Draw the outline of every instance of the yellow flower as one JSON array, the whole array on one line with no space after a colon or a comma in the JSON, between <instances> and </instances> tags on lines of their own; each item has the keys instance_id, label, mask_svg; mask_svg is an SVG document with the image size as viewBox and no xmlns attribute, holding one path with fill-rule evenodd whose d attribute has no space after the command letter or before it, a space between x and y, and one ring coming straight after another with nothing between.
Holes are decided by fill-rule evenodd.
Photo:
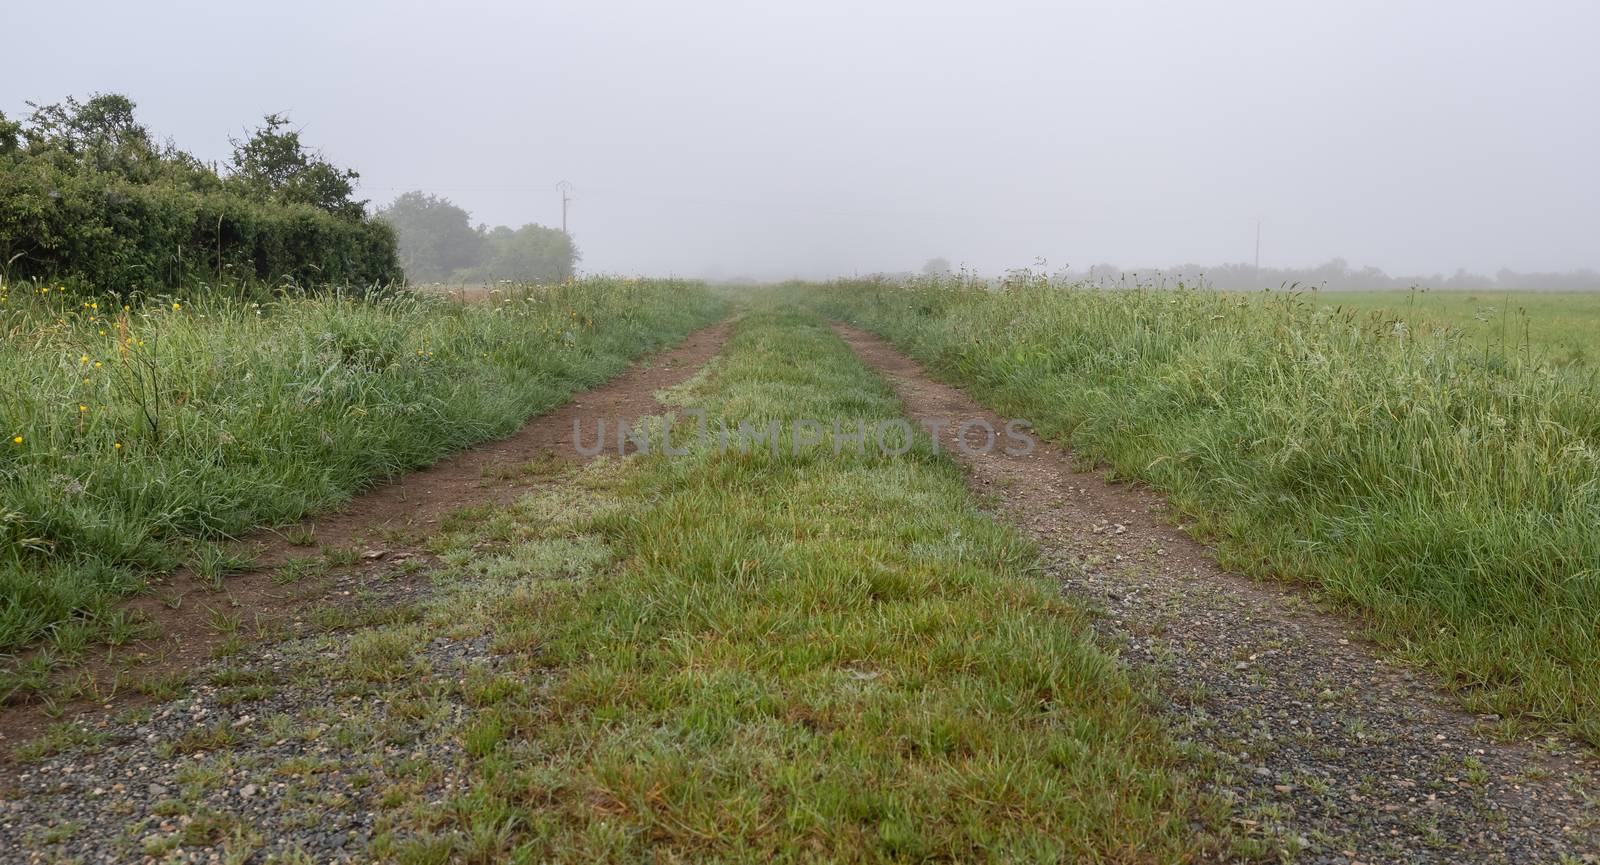
<instances>
[{"instance_id":1,"label":"yellow flower","mask_svg":"<svg viewBox=\"0 0 1600 865\"><path fill-rule=\"evenodd\" d=\"M89 408L83 404L79 404L78 409L80 413L86 412Z\"/></svg>"},{"instance_id":2,"label":"yellow flower","mask_svg":"<svg viewBox=\"0 0 1600 865\"><path fill-rule=\"evenodd\" d=\"M123 445L119 442L115 442L117 443L114 443L114 449L118 450L122 449Z\"/></svg>"},{"instance_id":3,"label":"yellow flower","mask_svg":"<svg viewBox=\"0 0 1600 865\"><path fill-rule=\"evenodd\" d=\"M18 435L13 438L14 444L22 444L24 440L23 436Z\"/></svg>"},{"instance_id":4,"label":"yellow flower","mask_svg":"<svg viewBox=\"0 0 1600 865\"><path fill-rule=\"evenodd\" d=\"M93 367L97 369L102 367L102 362L97 361L93 363Z\"/></svg>"},{"instance_id":5,"label":"yellow flower","mask_svg":"<svg viewBox=\"0 0 1600 865\"><path fill-rule=\"evenodd\" d=\"M83 355L80 359L80 363L88 363L90 360L89 356Z\"/></svg>"},{"instance_id":6,"label":"yellow flower","mask_svg":"<svg viewBox=\"0 0 1600 865\"><path fill-rule=\"evenodd\" d=\"M172 305L172 309L176 311L182 309L181 303L175 302Z\"/></svg>"}]
</instances>

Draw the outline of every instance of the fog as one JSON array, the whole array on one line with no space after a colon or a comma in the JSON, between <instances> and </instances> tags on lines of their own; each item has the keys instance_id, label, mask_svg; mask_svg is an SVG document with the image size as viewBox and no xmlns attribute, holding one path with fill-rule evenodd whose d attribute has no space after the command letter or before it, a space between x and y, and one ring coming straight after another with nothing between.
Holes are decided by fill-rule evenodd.
<instances>
[{"instance_id":1,"label":"fog","mask_svg":"<svg viewBox=\"0 0 1600 865\"><path fill-rule=\"evenodd\" d=\"M448 197L485 224L561 226L560 180L573 184L568 220L586 271L768 278L914 270L934 255L987 273L1043 261L1047 268L1254 261L1258 221L1262 267L1307 267L1335 258L1396 273L1559 271L1600 265L1600 4L1589 2L979 2L490 2L420 3L277 0L244 4L87 2L8 3L0 12L6 55L0 110L15 119L26 103L112 90L132 96L149 128L208 160L267 112L285 112L329 158L362 173L361 193L376 207L413 188Z\"/></svg>"}]
</instances>

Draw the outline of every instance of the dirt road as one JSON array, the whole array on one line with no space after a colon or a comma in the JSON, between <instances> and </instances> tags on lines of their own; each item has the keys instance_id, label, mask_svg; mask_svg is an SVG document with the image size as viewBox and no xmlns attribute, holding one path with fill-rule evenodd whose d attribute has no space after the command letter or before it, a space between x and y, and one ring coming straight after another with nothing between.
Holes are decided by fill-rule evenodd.
<instances>
[{"instance_id":1,"label":"dirt road","mask_svg":"<svg viewBox=\"0 0 1600 865\"><path fill-rule=\"evenodd\" d=\"M1455 708L1423 673L1395 667L1357 637L1360 624L1341 614L1321 611L1312 596L1297 588L1254 581L1220 568L1207 549L1175 526L1158 496L1133 486L1108 483L1100 473L1076 471L1069 453L1046 441L1028 456L964 453L956 447L955 429L945 428L942 447L962 462L974 487L987 494L999 512L1035 537L1051 570L1068 592L1101 610L1100 628L1128 663L1146 674L1169 708L1177 735L1199 746L1215 786L1232 801L1236 822L1247 831L1302 851L1301 862L1513 862L1594 861L1600 842L1595 764L1572 742L1556 737L1540 743L1508 743L1495 737L1496 718L1467 715ZM986 418L999 430L1005 421L961 391L932 379L912 360L872 334L841 324L835 330L894 386L911 418Z\"/></svg>"},{"instance_id":2,"label":"dirt road","mask_svg":"<svg viewBox=\"0 0 1600 865\"><path fill-rule=\"evenodd\" d=\"M625 373L528 422L510 437L472 447L360 494L337 512L316 515L298 526L262 531L240 542L256 556L253 570L228 576L221 591L187 573L177 573L125 605L147 619L154 637L105 652L63 674L93 682L89 695L66 705L26 704L0 707L0 765L17 744L38 736L48 725L88 710L100 715L149 702L152 696L176 689L183 675L215 657L220 648L251 633L282 636L281 626L302 627L320 610L358 603L377 605L377 599L363 597L376 577L392 572L400 562L422 563L416 541L431 533L443 517L462 508L511 502L560 464L584 459L572 440L575 420L635 418L661 410L653 394L686 380L722 348L732 328L730 320L694 332L677 347L642 360ZM289 583L281 568L298 559L323 567L316 550L344 551L355 560ZM383 580L391 604L410 591L407 581ZM235 613L249 619L227 628Z\"/></svg>"}]
</instances>

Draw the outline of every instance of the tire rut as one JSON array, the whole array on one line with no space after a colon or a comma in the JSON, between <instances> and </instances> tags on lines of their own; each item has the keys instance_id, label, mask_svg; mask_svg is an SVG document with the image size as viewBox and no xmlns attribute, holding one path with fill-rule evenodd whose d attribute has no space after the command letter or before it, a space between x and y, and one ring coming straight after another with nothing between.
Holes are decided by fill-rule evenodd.
<instances>
[{"instance_id":1,"label":"tire rut","mask_svg":"<svg viewBox=\"0 0 1600 865\"><path fill-rule=\"evenodd\" d=\"M1433 677L1388 661L1363 639L1351 618L1319 609L1312 593L1300 587L1259 582L1220 568L1205 546L1185 535L1160 497L1143 488L1108 482L1101 473L1075 470L1070 453L1044 440L1026 456L962 453L951 426L980 417L1001 430L1004 421L960 390L936 381L883 339L848 325L834 324L835 331L896 388L909 417L948 420L939 445L964 467L971 483L1002 515L1032 534L1050 573L1094 611L1106 644L1154 686L1178 740L1199 746L1200 781L1229 802L1237 833L1314 863L1600 861L1600 811L1595 758L1563 736L1511 743L1492 735L1497 718L1467 714L1442 693Z\"/></svg>"},{"instance_id":2,"label":"tire rut","mask_svg":"<svg viewBox=\"0 0 1600 865\"><path fill-rule=\"evenodd\" d=\"M422 588L392 574L396 562L423 555L414 539L431 533L441 520L461 507L510 503L566 463L587 460L573 442L574 422L586 417L636 417L661 411L654 394L688 379L722 349L732 331L733 317L690 333L679 345L640 359L624 373L532 418L509 437L470 447L358 494L337 511L315 515L292 527L260 530L240 542L257 556L252 570L229 576L220 591L185 571L152 581L150 592L124 602L123 607L147 619L157 636L111 650L66 670L62 675L99 682L90 696L67 703L0 706L0 772L14 750L61 719L92 715L104 726L111 712L153 702L133 684L179 675L208 663L232 635L216 628L217 616L233 609L255 629L307 619L324 607L349 606L382 584L387 603L403 603ZM286 585L276 578L278 567L309 552L289 541L296 529L313 530L316 548L357 550L361 559L353 565L332 568L324 577Z\"/></svg>"}]
</instances>

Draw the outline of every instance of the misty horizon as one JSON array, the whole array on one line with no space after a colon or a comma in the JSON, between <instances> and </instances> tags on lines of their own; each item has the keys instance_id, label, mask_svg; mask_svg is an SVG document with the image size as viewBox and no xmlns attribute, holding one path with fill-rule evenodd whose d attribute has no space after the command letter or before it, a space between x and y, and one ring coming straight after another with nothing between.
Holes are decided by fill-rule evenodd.
<instances>
[{"instance_id":1,"label":"misty horizon","mask_svg":"<svg viewBox=\"0 0 1600 865\"><path fill-rule=\"evenodd\" d=\"M769 279L915 271L934 256L992 275L1013 267L1254 263L1259 220L1261 268L1314 268L1336 258L1394 276L1558 272L1600 267L1593 239L1600 234L1600 61L1589 46L1600 12L1589 4L1234 4L1205 10L1178 3L818 4L754 8L729 2L688 6L470 3L442 12L419 5L281 3L270 12L173 2L155 9L97 2L0 11L23 80L0 92L0 111L17 120L37 103L100 92L126 93L151 131L204 160L217 160L265 114L282 111L329 160L360 172L359 194L376 210L410 189L447 197L485 225L561 227L561 180L572 183L569 225L588 272ZM73 53L64 63L53 35L71 31Z\"/></svg>"}]
</instances>

